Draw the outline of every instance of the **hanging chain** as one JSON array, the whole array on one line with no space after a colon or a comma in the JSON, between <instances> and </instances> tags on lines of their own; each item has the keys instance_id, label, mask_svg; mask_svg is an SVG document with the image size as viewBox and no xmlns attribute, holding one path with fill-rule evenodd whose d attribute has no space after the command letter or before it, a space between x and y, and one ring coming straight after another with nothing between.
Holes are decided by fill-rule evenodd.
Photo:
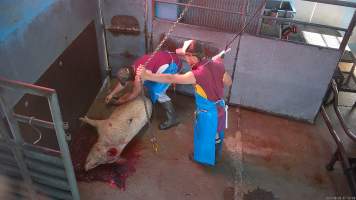
<instances>
[{"instance_id":1,"label":"hanging chain","mask_svg":"<svg viewBox=\"0 0 356 200\"><path fill-rule=\"evenodd\" d=\"M259 14L264 8L267 1L268 0L263 0L265 1L261 2L260 6L253 15L250 19L243 27L240 31L233 36L232 40L231 40L226 44L225 49L226 50L227 50L238 36L244 32L244 31L247 27L257 16L257 14ZM246 16L247 18L247 15Z\"/></svg>"},{"instance_id":2,"label":"hanging chain","mask_svg":"<svg viewBox=\"0 0 356 200\"><path fill-rule=\"evenodd\" d=\"M152 60L156 53L160 50L162 46L171 34L177 25L181 20L184 16L188 10L193 1L194 0L190 0L183 10L180 14L176 21L174 23L170 28L165 36L144 64L143 67L146 68L147 64ZM145 98L144 87L142 79L140 80L141 88L141 96L144 103L144 104L146 115L148 122L148 130L151 126L151 123L149 114L146 100ZM151 139L150 139L153 148L156 153L158 152L159 144L158 146L158 141L153 132L154 131L149 131L151 134Z\"/></svg>"}]
</instances>

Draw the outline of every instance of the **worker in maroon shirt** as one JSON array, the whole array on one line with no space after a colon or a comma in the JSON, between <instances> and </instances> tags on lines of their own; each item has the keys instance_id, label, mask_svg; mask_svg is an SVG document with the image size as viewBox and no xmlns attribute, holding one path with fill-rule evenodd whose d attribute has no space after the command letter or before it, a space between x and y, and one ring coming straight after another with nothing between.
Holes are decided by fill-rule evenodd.
<instances>
[{"instance_id":1,"label":"worker in maroon shirt","mask_svg":"<svg viewBox=\"0 0 356 200\"><path fill-rule=\"evenodd\" d=\"M125 67L120 69L117 74L118 82L113 90L105 99L106 103L112 102L117 105L122 104L133 99L137 97L140 93L142 89L140 79L136 75L137 69L140 65L144 65L148 60L152 54L147 54L137 59L131 67ZM153 104L157 101L162 105L166 112L167 119L160 124L159 127L161 130L169 128L178 124L179 122L177 118L176 113L170 98L167 96L166 91L170 84L166 83L161 83L149 81L145 81L144 85L148 90L149 95ZM146 69L152 73L163 74L175 74L179 72L182 66L181 61L175 53L164 51L158 51L146 65ZM113 102L114 95L120 91L126 86L128 82L133 82L133 87L132 91L127 93L123 96L117 100Z\"/></svg>"},{"instance_id":2,"label":"worker in maroon shirt","mask_svg":"<svg viewBox=\"0 0 356 200\"><path fill-rule=\"evenodd\" d=\"M216 57L212 60L204 59L204 52L201 44L193 40L184 41L184 44L182 48L176 50L177 55L183 55L188 64L191 66L192 70L184 74L154 74L140 66L137 73L144 80L148 80L165 83L191 84L195 84L196 117L196 121L194 129L194 149L193 156L194 160L202 164L215 165L215 161L216 157L221 155L222 144L224 136L225 120L226 119L225 112L226 112L224 99L224 85L229 86L232 84L231 78L225 71L224 66L220 57Z\"/></svg>"}]
</instances>

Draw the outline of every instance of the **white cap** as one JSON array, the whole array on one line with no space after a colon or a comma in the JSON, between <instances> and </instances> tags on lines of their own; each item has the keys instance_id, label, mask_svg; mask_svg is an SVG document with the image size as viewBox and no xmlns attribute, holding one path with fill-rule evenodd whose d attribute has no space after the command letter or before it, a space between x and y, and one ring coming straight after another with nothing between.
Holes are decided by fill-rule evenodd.
<instances>
[{"instance_id":1,"label":"white cap","mask_svg":"<svg viewBox=\"0 0 356 200\"><path fill-rule=\"evenodd\" d=\"M185 55L186 51L191 43L194 41L192 40L186 40L185 42L184 40L183 47L181 48L176 49L176 54L181 55Z\"/></svg>"}]
</instances>

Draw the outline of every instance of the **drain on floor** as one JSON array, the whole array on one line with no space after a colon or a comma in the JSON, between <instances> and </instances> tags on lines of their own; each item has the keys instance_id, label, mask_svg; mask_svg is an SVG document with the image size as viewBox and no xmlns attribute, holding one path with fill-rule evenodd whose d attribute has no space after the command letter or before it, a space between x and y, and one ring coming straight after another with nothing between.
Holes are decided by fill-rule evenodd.
<instances>
[{"instance_id":1,"label":"drain on floor","mask_svg":"<svg viewBox=\"0 0 356 200\"><path fill-rule=\"evenodd\" d=\"M274 197L273 193L259 188L258 186L257 189L250 191L243 196L243 200L278 200L278 199Z\"/></svg>"}]
</instances>

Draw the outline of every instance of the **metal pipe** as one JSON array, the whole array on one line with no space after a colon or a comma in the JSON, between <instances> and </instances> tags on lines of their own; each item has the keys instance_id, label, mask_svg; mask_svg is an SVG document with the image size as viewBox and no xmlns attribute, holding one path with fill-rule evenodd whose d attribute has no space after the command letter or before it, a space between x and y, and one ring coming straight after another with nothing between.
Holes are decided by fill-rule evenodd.
<instances>
[{"instance_id":1,"label":"metal pipe","mask_svg":"<svg viewBox=\"0 0 356 200\"><path fill-rule=\"evenodd\" d=\"M342 41L341 42L340 47L339 45L339 49L342 53L344 52L348 42L353 32L354 26L355 28L356 20L356 10L355 10L352 18L347 29L347 31L346 31Z\"/></svg>"},{"instance_id":2,"label":"metal pipe","mask_svg":"<svg viewBox=\"0 0 356 200\"><path fill-rule=\"evenodd\" d=\"M49 196L53 198L60 199L74 199L68 190L68 192L66 192L61 190L55 189L39 183L35 183L36 188L42 193Z\"/></svg>"},{"instance_id":3,"label":"metal pipe","mask_svg":"<svg viewBox=\"0 0 356 200\"><path fill-rule=\"evenodd\" d=\"M324 120L329 130L329 131L337 145L337 153L339 158L338 158L341 162L341 164L343 168L344 174L346 175L349 185L351 191L353 195L356 195L355 186L356 188L356 183L354 173L353 167L352 169L349 161L349 157L348 157L341 141L341 140L336 133L336 132L332 126L330 119L327 114L325 110L324 106L321 106L321 113Z\"/></svg>"},{"instance_id":4,"label":"metal pipe","mask_svg":"<svg viewBox=\"0 0 356 200\"><path fill-rule=\"evenodd\" d=\"M73 197L73 199L78 200L80 199L80 197L76 180L73 167L67 142L66 143L65 133L63 127L63 122L61 116L62 116L60 111L57 94L53 93L48 99L51 113L55 128L57 138L58 142L61 152L61 154L67 176L68 181L70 186Z\"/></svg>"},{"instance_id":5,"label":"metal pipe","mask_svg":"<svg viewBox=\"0 0 356 200\"><path fill-rule=\"evenodd\" d=\"M3 161L4 161L4 160L8 162L12 162L16 164L16 161L11 152L10 153L10 154L5 153L1 151L0 152L0 160Z\"/></svg>"},{"instance_id":6,"label":"metal pipe","mask_svg":"<svg viewBox=\"0 0 356 200\"><path fill-rule=\"evenodd\" d=\"M52 187L53 188L59 189L61 190L70 191L70 188L68 182L62 179L56 178L51 177L47 175L44 175L40 173L32 171L30 171L31 176L35 182Z\"/></svg>"},{"instance_id":7,"label":"metal pipe","mask_svg":"<svg viewBox=\"0 0 356 200\"><path fill-rule=\"evenodd\" d=\"M347 1L337 0L305 0L303 1L315 2L319 3L328 4L340 6L349 7L356 8L356 3Z\"/></svg>"},{"instance_id":8,"label":"metal pipe","mask_svg":"<svg viewBox=\"0 0 356 200\"><path fill-rule=\"evenodd\" d=\"M8 175L10 175L10 174L16 177L21 177L21 173L20 169L16 168L12 166L0 164L0 172L4 172Z\"/></svg>"},{"instance_id":9,"label":"metal pipe","mask_svg":"<svg viewBox=\"0 0 356 200\"><path fill-rule=\"evenodd\" d=\"M29 124L32 123L34 125L39 126L44 128L53 129L54 129L54 125L53 122L49 122L49 121L42 120L35 118L22 115L14 113L14 116L16 120L20 122ZM64 123L63 126L64 129L67 130L69 129L69 127L68 123Z\"/></svg>"},{"instance_id":10,"label":"metal pipe","mask_svg":"<svg viewBox=\"0 0 356 200\"><path fill-rule=\"evenodd\" d=\"M48 96L55 92L55 90L53 89L40 86L23 82L21 81L9 80L2 77L0 77L0 87L4 87L4 88L20 90L22 94L23 93L29 93L40 96Z\"/></svg>"},{"instance_id":11,"label":"metal pipe","mask_svg":"<svg viewBox=\"0 0 356 200\"><path fill-rule=\"evenodd\" d=\"M34 171L38 171L38 172L52 176L53 176L64 179L66 176L64 169L49 165L43 162L29 159L25 162L28 164L30 170Z\"/></svg>"},{"instance_id":12,"label":"metal pipe","mask_svg":"<svg viewBox=\"0 0 356 200\"><path fill-rule=\"evenodd\" d=\"M300 21L292 19L286 18L277 18L269 16L259 16L264 19L274 20L280 22L286 22L298 24L314 26L316 27L327 28L338 30L346 32L348 29L343 28L339 27L332 26L319 24L312 23Z\"/></svg>"},{"instance_id":13,"label":"metal pipe","mask_svg":"<svg viewBox=\"0 0 356 200\"><path fill-rule=\"evenodd\" d=\"M63 168L63 164L61 158L56 156L50 155L43 153L41 153L29 150L26 146L24 146L26 151L24 151L24 154L27 159L29 159L41 161L55 166L61 168Z\"/></svg>"},{"instance_id":14,"label":"metal pipe","mask_svg":"<svg viewBox=\"0 0 356 200\"><path fill-rule=\"evenodd\" d=\"M18 168L17 163L13 156L0 153L0 161L1 159L0 165L3 164L17 168Z\"/></svg>"},{"instance_id":15,"label":"metal pipe","mask_svg":"<svg viewBox=\"0 0 356 200\"><path fill-rule=\"evenodd\" d=\"M344 163L346 168L350 167L349 164L346 154L346 152L342 144L342 142L340 138L338 136L332 125L331 121L325 110L324 106L321 106L321 111L320 111L329 131L333 138L336 143L338 150L340 153L342 161L342 163Z\"/></svg>"},{"instance_id":16,"label":"metal pipe","mask_svg":"<svg viewBox=\"0 0 356 200\"><path fill-rule=\"evenodd\" d=\"M145 37L144 35L145 39L145 52L147 55L148 51L148 29L147 31L148 27L147 28L148 24L147 22L148 18L148 0L145 0L145 8L144 23L144 33Z\"/></svg>"},{"instance_id":17,"label":"metal pipe","mask_svg":"<svg viewBox=\"0 0 356 200\"><path fill-rule=\"evenodd\" d=\"M331 83L333 92L334 94L334 100L333 107L336 114L341 124L343 129L347 135L349 137L354 141L356 142L356 134L352 132L350 128L349 128L340 112L339 108L338 107L338 94L339 94L337 86L335 80L333 79Z\"/></svg>"},{"instance_id":18,"label":"metal pipe","mask_svg":"<svg viewBox=\"0 0 356 200\"><path fill-rule=\"evenodd\" d=\"M213 11L217 11L225 13L236 14L243 15L243 12L230 11L222 9L211 8L204 6L197 5L191 4L190 5L185 3L171 2L173 1L165 0L155 0L155 2L162 3L172 4L186 6L196 8L204 9Z\"/></svg>"},{"instance_id":19,"label":"metal pipe","mask_svg":"<svg viewBox=\"0 0 356 200\"><path fill-rule=\"evenodd\" d=\"M8 123L12 136L13 134L15 145L11 146L10 147L11 150L15 158L20 169L20 172L22 176L26 183L26 186L30 195L30 198L34 200L36 199L37 195L35 192L34 186L29 174L29 171L26 165L23 153L20 148L21 147L18 146L23 145L24 142L21 136L20 129L19 129L17 121L14 119L12 110L8 108L3 99L1 95L0 98L0 107L3 112L4 113ZM5 131L7 130L5 125L3 121L1 119L0 122L0 127ZM5 138L4 138L9 144L12 140L9 138L10 134L4 134ZM21 84L13 84L15 85L25 87ZM10 83L6 81L5 81L5 83ZM25 88L22 89L26 89L26 86Z\"/></svg>"},{"instance_id":20,"label":"metal pipe","mask_svg":"<svg viewBox=\"0 0 356 200\"><path fill-rule=\"evenodd\" d=\"M104 62L106 73L110 70L108 54L107 44L106 37L106 33L105 29L106 29L103 16L102 9L102 1L100 0L97 1L98 5L99 20L102 32L101 36L102 42L103 40Z\"/></svg>"}]
</instances>

